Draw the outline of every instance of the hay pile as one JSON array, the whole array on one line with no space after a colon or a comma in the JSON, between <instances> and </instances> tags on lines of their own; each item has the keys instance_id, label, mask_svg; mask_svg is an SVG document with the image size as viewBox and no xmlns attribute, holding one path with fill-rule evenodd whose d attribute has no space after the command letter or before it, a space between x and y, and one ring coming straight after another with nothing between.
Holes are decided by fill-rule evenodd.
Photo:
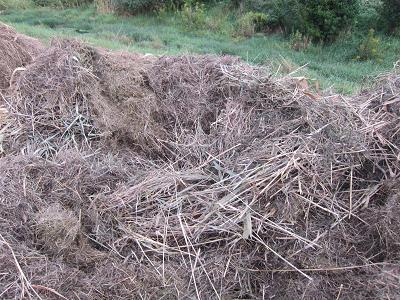
<instances>
[{"instance_id":1,"label":"hay pile","mask_svg":"<svg viewBox=\"0 0 400 300\"><path fill-rule=\"evenodd\" d=\"M0 294L2 298L61 299L292 299L395 299L400 297L399 266L400 252L398 100L400 90L399 77L395 71L372 90L349 99L338 95L315 96L294 78L274 78L265 69L249 65L233 57L200 56L154 57L98 50L74 41L55 41L16 76L4 99L9 129L5 134L0 170Z\"/></svg>"},{"instance_id":2,"label":"hay pile","mask_svg":"<svg viewBox=\"0 0 400 300\"><path fill-rule=\"evenodd\" d=\"M1 57L0 62L0 90L8 88L13 75L15 73L19 71L19 69L30 63L34 57L38 55L42 51L44 47L38 40L19 34L12 28L0 22L0 53Z\"/></svg>"}]
</instances>

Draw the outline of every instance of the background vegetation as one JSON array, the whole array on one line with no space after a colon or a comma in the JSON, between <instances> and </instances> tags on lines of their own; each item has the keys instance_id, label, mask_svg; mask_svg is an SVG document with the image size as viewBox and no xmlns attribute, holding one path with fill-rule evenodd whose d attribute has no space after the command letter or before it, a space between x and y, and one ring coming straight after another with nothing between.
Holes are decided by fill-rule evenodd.
<instances>
[{"instance_id":1,"label":"background vegetation","mask_svg":"<svg viewBox=\"0 0 400 300\"><path fill-rule=\"evenodd\" d=\"M325 88L332 87L340 92L353 93L372 82L374 76L391 68L399 58L400 48L399 30L400 24L400 0L345 0L341 1L329 0L226 0L222 1L166 0L0 0L0 20L13 26L23 33L46 40L56 35L66 37L77 37L97 46L156 54L209 53L237 55L252 63L268 65L274 72L289 73L297 71L298 76L308 76L311 84Z\"/></svg>"}]
</instances>

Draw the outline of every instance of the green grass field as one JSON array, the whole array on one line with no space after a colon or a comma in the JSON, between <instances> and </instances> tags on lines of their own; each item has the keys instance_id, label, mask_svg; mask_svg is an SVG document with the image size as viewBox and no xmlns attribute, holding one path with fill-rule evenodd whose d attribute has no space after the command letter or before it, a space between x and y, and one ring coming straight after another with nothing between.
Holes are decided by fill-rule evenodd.
<instances>
[{"instance_id":1,"label":"green grass field","mask_svg":"<svg viewBox=\"0 0 400 300\"><path fill-rule=\"evenodd\" d=\"M192 32L185 30L173 13L166 13L161 17L155 14L125 17L105 14L98 14L94 8L87 8L58 10L49 8L33 8L2 11L0 15L0 20L14 27L20 32L47 41L54 37L72 37L81 39L93 45L107 48L158 54L208 53L238 55L250 63L271 65L275 72L281 63L284 67L279 70L290 71L303 67L298 74L318 81L323 88L333 87L336 91L348 94L353 93L373 83L373 77L392 68L394 62L400 59L400 38L380 36L383 61L379 63L373 61L357 62L353 60L358 46L366 32L359 32L343 37L338 41L328 46L312 45L306 50L299 52L292 50L288 39L279 34L265 35L257 35L249 39L237 38L226 32L219 30L205 30Z\"/></svg>"}]
</instances>

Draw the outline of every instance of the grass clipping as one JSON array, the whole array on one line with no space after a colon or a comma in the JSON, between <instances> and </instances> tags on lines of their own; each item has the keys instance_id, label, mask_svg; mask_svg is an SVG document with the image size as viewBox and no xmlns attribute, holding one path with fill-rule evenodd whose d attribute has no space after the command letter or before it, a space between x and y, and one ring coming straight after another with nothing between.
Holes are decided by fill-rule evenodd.
<instances>
[{"instance_id":1,"label":"grass clipping","mask_svg":"<svg viewBox=\"0 0 400 300\"><path fill-rule=\"evenodd\" d=\"M36 58L16 77L5 98L5 107L19 129L8 137L0 165L0 295L5 298L58 299L260 299L265 298L288 299L296 298L317 299L394 299L400 296L399 281L400 231L398 110L399 78L395 70L372 90L350 98L334 95L315 95L294 78L274 78L264 69L246 64L233 57L201 56L152 57L94 49L75 41L54 41L48 49Z\"/></svg>"}]
</instances>

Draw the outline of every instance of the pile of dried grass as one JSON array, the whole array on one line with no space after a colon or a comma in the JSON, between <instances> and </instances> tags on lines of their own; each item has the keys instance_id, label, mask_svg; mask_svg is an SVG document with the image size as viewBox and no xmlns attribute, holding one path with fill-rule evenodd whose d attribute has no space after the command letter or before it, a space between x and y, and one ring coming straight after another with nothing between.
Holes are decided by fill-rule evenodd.
<instances>
[{"instance_id":1,"label":"pile of dried grass","mask_svg":"<svg viewBox=\"0 0 400 300\"><path fill-rule=\"evenodd\" d=\"M126 145L147 156L165 158L180 150L175 148L175 143L189 133L210 132L212 124L223 109L231 94L237 94L241 91L237 83L232 86L222 80L229 77L221 67L228 68L237 75L249 68L244 63L239 66L237 58L208 56L199 58L187 56L179 58L161 58L125 53L114 53L89 47L77 41L64 41L54 40L48 50L37 57L34 62L19 72L11 89L12 93L7 99L8 108L23 129L24 136L18 146L18 151L22 147L33 149L37 152L48 157L65 148L90 148L93 141L97 141L100 135L110 140L110 145ZM179 82L182 75L187 82Z\"/></svg>"},{"instance_id":2,"label":"pile of dried grass","mask_svg":"<svg viewBox=\"0 0 400 300\"><path fill-rule=\"evenodd\" d=\"M209 133L201 133L202 141L196 140L200 133L189 133L184 137L193 140L188 144L176 144L176 162L162 166L106 197L101 197L100 212L115 215L123 244L114 246L123 255L142 250L157 270L164 267L166 260L185 265L190 269L185 279L189 287L185 292L192 297L204 298L241 297L257 298L271 296L279 290L269 289L277 275L281 287L290 284L290 280L296 280L296 289L287 287L287 294L279 292L281 298L319 293L319 297L330 299L338 294L343 284L343 298L355 296L348 287L353 279L361 276L366 270L375 274L364 247L372 242L368 236L351 243L345 243L343 235L354 226L344 220L357 217L366 205L382 197L381 172L373 170L375 152L368 149L369 137L364 131L366 124L357 106L339 97L323 99L317 102L282 82L266 77L258 77L258 81L243 81L241 93L233 94L228 106L220 112ZM314 268L318 272L334 273L321 278L310 291L303 288L312 276ZM225 86L236 87L237 77L230 73ZM368 294L378 292L372 281L367 290ZM380 248L375 248L369 256L379 255ZM290 278L274 273L291 272ZM337 235L333 240L329 236L332 231ZM366 289L361 281L357 289ZM165 94L170 95L174 92L167 90ZM113 243L109 240L102 243Z\"/></svg>"},{"instance_id":3,"label":"pile of dried grass","mask_svg":"<svg viewBox=\"0 0 400 300\"><path fill-rule=\"evenodd\" d=\"M274 79L265 69L245 64L233 57L189 56L156 58L94 49L74 41L56 41L19 74L5 99L10 114L20 125L19 133L8 137L8 143L24 152L10 151L0 159L0 265L0 295L5 298L72 299L192 299L261 299L274 298L338 299L399 298L400 222L397 103L399 75L394 73L373 90L353 98L330 95L316 97L293 78Z\"/></svg>"},{"instance_id":4,"label":"pile of dried grass","mask_svg":"<svg viewBox=\"0 0 400 300\"><path fill-rule=\"evenodd\" d=\"M20 71L16 68L21 68L30 63L35 56L44 48L38 40L19 34L12 28L0 22L0 57L1 55L0 64L0 90L6 89L10 84L10 82L14 73Z\"/></svg>"},{"instance_id":5,"label":"pile of dried grass","mask_svg":"<svg viewBox=\"0 0 400 300\"><path fill-rule=\"evenodd\" d=\"M87 98L90 91L86 88L96 86L96 78L91 69L95 54L90 47L86 47L75 41L64 41L54 40L50 48L36 58L33 63L27 66L20 72L11 88L10 96L6 100L9 111L13 114L22 130L23 137L23 147L35 148L38 153L48 156L65 147L74 146L78 149L82 145L89 145L90 141L97 138L97 134L91 119L91 108Z\"/></svg>"},{"instance_id":6,"label":"pile of dried grass","mask_svg":"<svg viewBox=\"0 0 400 300\"><path fill-rule=\"evenodd\" d=\"M155 57L141 55L123 52L112 52L100 50L100 58L95 65L96 73L101 83L94 98L92 94L92 102L98 113L96 116L96 125L103 130L104 134L111 139L110 145L119 145L124 144L135 148L139 151L149 153L155 146L154 140L156 137L161 138L165 135L165 131L159 123L154 119L154 115L159 111L155 95L152 90L148 87L146 73L154 61Z\"/></svg>"},{"instance_id":7,"label":"pile of dried grass","mask_svg":"<svg viewBox=\"0 0 400 300\"><path fill-rule=\"evenodd\" d=\"M378 78L374 88L361 94L360 99L362 107L366 112L373 111L373 115L368 117L373 117L378 125L375 129L374 132L381 144L389 147L398 152L400 145L400 125L399 121L400 113L400 71L399 73L400 66L398 61L393 71L387 74L383 74Z\"/></svg>"}]
</instances>

